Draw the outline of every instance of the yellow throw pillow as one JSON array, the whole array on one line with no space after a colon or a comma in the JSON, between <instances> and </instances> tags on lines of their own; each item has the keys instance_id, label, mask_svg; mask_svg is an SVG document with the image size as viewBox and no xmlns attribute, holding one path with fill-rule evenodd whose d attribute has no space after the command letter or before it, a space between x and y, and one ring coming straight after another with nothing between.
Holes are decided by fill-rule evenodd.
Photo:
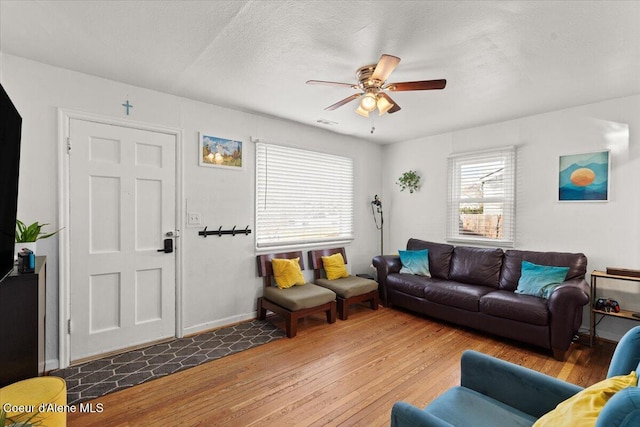
<instances>
[{"instance_id":1,"label":"yellow throw pillow","mask_svg":"<svg viewBox=\"0 0 640 427\"><path fill-rule=\"evenodd\" d=\"M288 259L281 259L275 258L271 260L274 275L276 282L278 288L283 289L289 288L295 285L304 285L306 282L299 264L299 256L298 258Z\"/></svg>"},{"instance_id":2,"label":"yellow throw pillow","mask_svg":"<svg viewBox=\"0 0 640 427\"><path fill-rule=\"evenodd\" d=\"M597 418L603 408L609 399L617 392L628 387L637 385L638 381L635 370L625 376L620 376L612 377L597 383L585 389L568 399L558 404L555 409L537 420L533 427L562 426L595 426Z\"/></svg>"},{"instance_id":3,"label":"yellow throw pillow","mask_svg":"<svg viewBox=\"0 0 640 427\"><path fill-rule=\"evenodd\" d=\"M348 277L349 275L345 265L344 260L341 253L336 253L329 256L323 256L321 257L323 264L324 269L328 280L335 280L341 278Z\"/></svg>"}]
</instances>

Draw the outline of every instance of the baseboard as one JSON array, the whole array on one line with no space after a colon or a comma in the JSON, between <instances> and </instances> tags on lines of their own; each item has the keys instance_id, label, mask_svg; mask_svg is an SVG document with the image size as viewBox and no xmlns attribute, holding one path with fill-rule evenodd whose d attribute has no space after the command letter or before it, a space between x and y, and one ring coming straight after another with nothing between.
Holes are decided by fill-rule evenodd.
<instances>
[{"instance_id":1,"label":"baseboard","mask_svg":"<svg viewBox=\"0 0 640 427\"><path fill-rule=\"evenodd\" d=\"M226 326L249 320L255 319L257 316L257 312L253 312L244 314L225 318L210 322L207 322L192 326L183 329L183 335L190 335Z\"/></svg>"},{"instance_id":2,"label":"baseboard","mask_svg":"<svg viewBox=\"0 0 640 427\"><path fill-rule=\"evenodd\" d=\"M53 370L59 369L60 364L59 363L59 359L55 358L57 359L49 359L45 361L45 372L47 373Z\"/></svg>"},{"instance_id":3,"label":"baseboard","mask_svg":"<svg viewBox=\"0 0 640 427\"><path fill-rule=\"evenodd\" d=\"M207 331L218 328L228 326L249 320L255 319L257 316L257 312L252 312L244 314L230 317L211 322L208 322L192 326L183 330L183 335L186 336ZM49 359L45 361L45 372L47 373L54 370L59 369L60 366L58 357L54 359Z\"/></svg>"}]
</instances>

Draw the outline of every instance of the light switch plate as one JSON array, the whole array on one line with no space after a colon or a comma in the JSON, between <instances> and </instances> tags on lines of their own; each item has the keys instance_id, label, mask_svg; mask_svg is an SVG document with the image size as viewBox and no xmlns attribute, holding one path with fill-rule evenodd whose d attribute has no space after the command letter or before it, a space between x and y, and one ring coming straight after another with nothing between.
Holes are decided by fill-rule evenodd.
<instances>
[{"instance_id":1,"label":"light switch plate","mask_svg":"<svg viewBox=\"0 0 640 427\"><path fill-rule=\"evenodd\" d=\"M200 213L194 212L188 212L187 215L187 226L190 227L198 227L202 225L202 217Z\"/></svg>"}]
</instances>

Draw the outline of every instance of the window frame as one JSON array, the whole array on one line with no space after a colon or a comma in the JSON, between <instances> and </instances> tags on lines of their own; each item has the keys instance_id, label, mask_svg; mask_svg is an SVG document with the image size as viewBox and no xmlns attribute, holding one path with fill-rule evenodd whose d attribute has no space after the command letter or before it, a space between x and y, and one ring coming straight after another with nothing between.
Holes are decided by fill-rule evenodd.
<instances>
[{"instance_id":1,"label":"window frame","mask_svg":"<svg viewBox=\"0 0 640 427\"><path fill-rule=\"evenodd\" d=\"M453 243L459 243L506 247L511 247L515 246L516 226L516 161L516 146L509 146L494 149L454 154L448 157L448 188L446 241ZM491 204L502 203L502 238L493 238L485 236L474 236L461 233L460 220L460 210L463 203ZM463 196L462 181L462 167L477 164L490 163L500 161L505 161L502 170L498 169L492 173L501 173L503 182L503 194L500 196L472 198Z\"/></svg>"},{"instance_id":2,"label":"window frame","mask_svg":"<svg viewBox=\"0 0 640 427\"><path fill-rule=\"evenodd\" d=\"M254 244L256 252L330 245L345 245L354 240L354 208L354 185L355 175L353 158L300 148L265 142L256 142L255 199L255 239ZM283 227L285 221L296 225Z\"/></svg>"}]
</instances>

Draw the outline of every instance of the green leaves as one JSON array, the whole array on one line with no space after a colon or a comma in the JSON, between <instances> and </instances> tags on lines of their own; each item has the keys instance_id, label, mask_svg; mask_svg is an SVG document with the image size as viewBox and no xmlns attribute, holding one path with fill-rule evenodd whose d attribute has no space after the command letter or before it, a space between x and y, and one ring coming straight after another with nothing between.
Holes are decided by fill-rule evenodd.
<instances>
[{"instance_id":1,"label":"green leaves","mask_svg":"<svg viewBox=\"0 0 640 427\"><path fill-rule=\"evenodd\" d=\"M52 236L59 232L62 229L59 229L51 233L46 234L42 230L43 227L50 224L41 224L37 221L29 226L25 225L22 221L16 219L16 231L15 240L17 243L34 242L40 239L44 239Z\"/></svg>"},{"instance_id":2,"label":"green leaves","mask_svg":"<svg viewBox=\"0 0 640 427\"><path fill-rule=\"evenodd\" d=\"M23 427L32 426L34 427L43 425L39 411L31 412L19 413L16 415L9 417L6 411L2 408L0 408L0 426L18 426L16 427L25 426Z\"/></svg>"},{"instance_id":3,"label":"green leaves","mask_svg":"<svg viewBox=\"0 0 640 427\"><path fill-rule=\"evenodd\" d=\"M418 189L420 184L420 177L416 171L410 170L410 171L403 173L399 178L396 184L400 186L401 191L404 191L405 189L409 189L409 192L412 193Z\"/></svg>"}]
</instances>

